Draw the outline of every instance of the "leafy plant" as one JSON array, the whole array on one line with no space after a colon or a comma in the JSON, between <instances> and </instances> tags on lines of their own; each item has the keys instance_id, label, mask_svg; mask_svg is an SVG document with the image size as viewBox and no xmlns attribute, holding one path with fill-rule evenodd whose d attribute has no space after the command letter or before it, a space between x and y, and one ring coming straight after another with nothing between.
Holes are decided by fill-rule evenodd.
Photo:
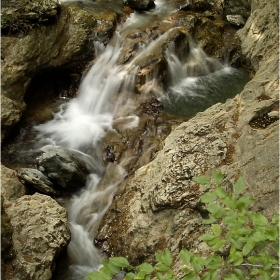
<instances>
[{"instance_id":1,"label":"leafy plant","mask_svg":"<svg viewBox=\"0 0 280 280\"><path fill-rule=\"evenodd\" d=\"M224 188L219 186L223 179L222 172L213 172L211 180L204 176L194 177L193 180L202 185L210 184L212 180L217 186L211 191L207 192L201 196L201 202L207 204L206 209L209 213L209 217L202 222L211 225L209 232L204 234L200 239L207 243L210 249L210 253L206 258L198 254L191 254L187 249L183 248L180 253L180 259L184 265L180 270L180 278L177 277L172 269L173 258L170 252L166 249L160 254L156 254L156 259L158 262L155 266L145 263L133 268L126 259L122 257L114 257L109 259L109 262L102 260L103 267L99 271L95 271L87 275L87 280L110 280L115 275L123 271L126 273L125 278L127 280L138 279L149 280L151 275L152 279L165 280L192 280L199 279L203 280L220 279L230 280L243 279L245 280L254 279L266 280L271 279L278 279L279 275L279 217L274 215L269 223L267 218L261 214L248 210L249 206L254 203L254 198L242 194L244 190L244 181L241 176L234 184L232 193L227 192Z\"/></svg>"}]
</instances>

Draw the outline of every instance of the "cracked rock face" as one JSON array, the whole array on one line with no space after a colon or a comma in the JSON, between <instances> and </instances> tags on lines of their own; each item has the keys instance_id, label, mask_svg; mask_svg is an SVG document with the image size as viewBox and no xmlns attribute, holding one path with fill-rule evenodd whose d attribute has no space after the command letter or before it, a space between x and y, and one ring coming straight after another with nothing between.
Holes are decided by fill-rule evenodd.
<instances>
[{"instance_id":1,"label":"cracked rock face","mask_svg":"<svg viewBox=\"0 0 280 280\"><path fill-rule=\"evenodd\" d=\"M48 196L37 193L31 196L24 196L12 203L5 204L5 212L9 215L11 224L13 231L12 241L16 256L10 265L10 269L6 269L7 279L29 280L42 279L52 279L52 272L55 267L55 261L58 256L66 247L70 240L70 231L67 225L66 210L62 207L58 205L58 203Z\"/></svg>"}]
</instances>

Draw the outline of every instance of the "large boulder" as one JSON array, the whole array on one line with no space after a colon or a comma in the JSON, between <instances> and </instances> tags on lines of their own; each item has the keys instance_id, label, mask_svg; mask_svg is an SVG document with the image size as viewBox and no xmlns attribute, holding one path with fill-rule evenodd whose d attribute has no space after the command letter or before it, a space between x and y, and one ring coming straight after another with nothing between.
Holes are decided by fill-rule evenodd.
<instances>
[{"instance_id":1,"label":"large boulder","mask_svg":"<svg viewBox=\"0 0 280 280\"><path fill-rule=\"evenodd\" d=\"M31 196L24 196L12 203L6 203L3 207L10 218L10 222L13 230L12 240L15 253L15 258L9 263L5 263L2 269L6 279L29 280L33 280L42 279L47 280L52 278L52 273L55 268L55 260L66 247L70 241L70 231L67 225L67 217L66 210L50 197L36 193Z\"/></svg>"},{"instance_id":2,"label":"large boulder","mask_svg":"<svg viewBox=\"0 0 280 280\"><path fill-rule=\"evenodd\" d=\"M55 190L54 185L47 176L40 171L36 169L30 168L21 168L17 170L18 177L22 180L28 185L34 187L41 192L48 195L60 195L59 191Z\"/></svg>"},{"instance_id":3,"label":"large boulder","mask_svg":"<svg viewBox=\"0 0 280 280\"><path fill-rule=\"evenodd\" d=\"M87 166L84 161L77 157L74 152L69 149L62 147L46 147L42 149L42 155L36 158L36 161L38 166L38 170L46 174L48 178L45 178L45 181L50 180L66 191L74 191L79 189L85 185L87 179L87 175L90 173L90 169Z\"/></svg>"},{"instance_id":4,"label":"large boulder","mask_svg":"<svg viewBox=\"0 0 280 280\"><path fill-rule=\"evenodd\" d=\"M223 104L217 104L177 127L165 140L163 148L152 162L136 171L134 176L123 183L100 227L96 242L107 255L121 255L127 257L134 264L145 261L154 262L154 253L167 248L175 255L184 247L193 251L205 253L205 248L199 238L209 227L201 222L205 213L199 202L201 195L213 186L207 188L199 186L192 180L193 176L205 174L210 176L213 171L221 170L225 178L222 184L227 190L231 190L236 179L242 174L247 187L246 194L254 197L256 201L253 210L265 214L268 218L277 213L279 206L279 163L277 151L279 150L279 119L278 115L279 55L278 45L275 41L279 34L278 19L278 8L275 2L267 1L265 6L259 6L248 20L244 28L236 34L240 38L243 59L251 69L254 76L239 95ZM257 36L250 36L256 31Z\"/></svg>"}]
</instances>

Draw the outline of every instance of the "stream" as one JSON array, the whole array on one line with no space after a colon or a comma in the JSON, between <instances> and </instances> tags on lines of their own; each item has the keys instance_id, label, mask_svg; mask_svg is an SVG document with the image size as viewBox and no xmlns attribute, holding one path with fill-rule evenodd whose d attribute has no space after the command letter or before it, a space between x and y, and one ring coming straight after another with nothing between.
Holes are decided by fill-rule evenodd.
<instances>
[{"instance_id":1,"label":"stream","mask_svg":"<svg viewBox=\"0 0 280 280\"><path fill-rule=\"evenodd\" d=\"M62 146L78 152L92 170L83 189L73 195L70 199L59 202L66 206L68 213L69 225L71 232L71 241L68 247L68 257L72 263L67 270L67 279L84 279L88 273L100 267L100 255L98 250L94 245L94 239L97 233L99 225L121 183L127 175L125 165L131 160L129 152L121 161L105 164L102 156L101 145L104 138L108 133L114 132L116 124L120 130L131 130L139 126L139 116L135 114L137 102L135 91L135 76L138 70L136 62L144 56L161 40L165 38L172 29L163 34L159 34L155 39L138 48L137 53L132 60L122 65L118 65L118 60L123 48L125 47L127 34L131 33L134 29L144 25L149 25L155 15L159 17L174 13L174 7L169 7L162 1L156 1L156 7L151 11L144 13L132 13L124 23L118 27L109 44L105 46L95 41L95 59L91 68L80 84L77 97L61 104L51 120L31 128L34 134L33 144L24 144L22 149L36 151L45 146ZM218 102L223 102L240 92L249 79L245 70L233 68L209 56L190 39L188 44L189 50L188 55L184 61L178 57L174 43L170 43L165 53L165 57L168 64L167 87L162 88L157 81L156 75L151 81L150 85L156 98L163 103L165 112L173 116L189 118ZM36 141L36 148L31 147ZM23 128L23 133L28 134ZM31 153L30 158L35 156ZM22 143L12 145L22 145ZM4 157L6 152L4 148Z\"/></svg>"}]
</instances>

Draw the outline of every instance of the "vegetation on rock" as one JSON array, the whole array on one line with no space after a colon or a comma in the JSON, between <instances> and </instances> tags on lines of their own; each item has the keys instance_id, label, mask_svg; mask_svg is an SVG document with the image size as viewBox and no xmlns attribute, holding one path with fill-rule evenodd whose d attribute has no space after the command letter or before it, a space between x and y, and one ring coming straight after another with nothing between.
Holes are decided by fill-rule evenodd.
<instances>
[{"instance_id":1,"label":"vegetation on rock","mask_svg":"<svg viewBox=\"0 0 280 280\"><path fill-rule=\"evenodd\" d=\"M262 214L251 211L249 207L254 203L254 198L246 195L241 195L244 190L244 182L241 176L234 185L232 193L227 192L224 188L219 186L223 179L222 172L213 172L211 180L204 176L195 177L192 179L201 185L208 185L213 181L216 185L215 189L204 194L201 198L201 202L207 205L205 208L209 213L208 218L204 220L204 224L211 224L211 229L201 237L201 240L206 242L209 248L207 257L199 254L193 254L183 247L180 253L180 261L182 265L179 272L173 268L175 262L171 253L166 249L160 254L156 254L156 260L158 261L154 266L148 263L143 263L135 267L131 266L126 258L122 257L110 257L108 262L103 260L100 262L104 265L100 270L89 273L86 280L108 280L119 274L123 274L126 280L137 279L149 280L150 279L167 280L224 279L228 280L243 279L259 279L263 280L270 279L278 279L279 275L279 217L275 215L270 221Z\"/></svg>"}]
</instances>

